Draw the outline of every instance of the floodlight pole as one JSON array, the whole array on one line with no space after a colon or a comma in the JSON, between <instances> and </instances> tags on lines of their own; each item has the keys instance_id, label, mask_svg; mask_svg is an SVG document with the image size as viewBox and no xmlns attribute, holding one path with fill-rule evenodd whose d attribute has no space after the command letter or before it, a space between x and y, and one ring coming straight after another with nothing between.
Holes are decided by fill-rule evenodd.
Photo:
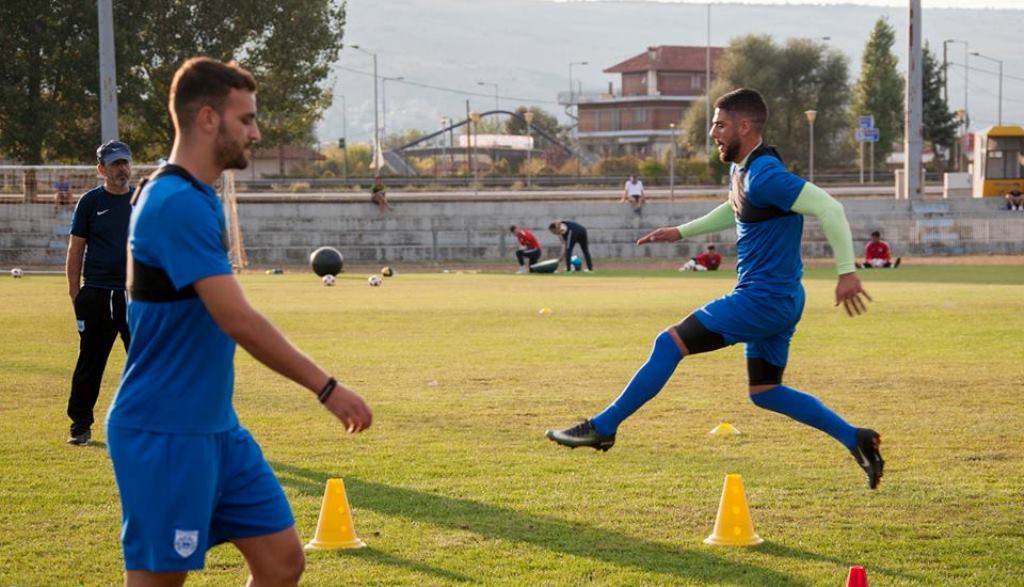
<instances>
[{"instance_id":1,"label":"floodlight pole","mask_svg":"<svg viewBox=\"0 0 1024 587\"><path fill-rule=\"evenodd\" d=\"M905 119L904 170L905 196L910 200L919 200L922 196L921 174L922 168L921 156L923 143L922 126L922 87L923 83L922 66L921 30L922 24L921 0L909 0L908 63L908 72L906 80L905 100L906 108Z\"/></svg>"},{"instance_id":2,"label":"floodlight pole","mask_svg":"<svg viewBox=\"0 0 1024 587\"><path fill-rule=\"evenodd\" d=\"M115 46L113 26L112 0L97 0L99 43L100 109L101 131L101 143L117 139L119 134L118 127L118 112L115 55Z\"/></svg>"}]
</instances>

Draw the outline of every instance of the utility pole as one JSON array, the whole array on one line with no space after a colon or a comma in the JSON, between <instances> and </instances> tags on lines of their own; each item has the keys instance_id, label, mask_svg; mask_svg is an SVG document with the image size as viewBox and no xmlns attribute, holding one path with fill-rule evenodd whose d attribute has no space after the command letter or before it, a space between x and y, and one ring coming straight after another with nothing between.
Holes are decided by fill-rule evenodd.
<instances>
[{"instance_id":1,"label":"utility pole","mask_svg":"<svg viewBox=\"0 0 1024 587\"><path fill-rule=\"evenodd\" d=\"M706 29L705 87L706 97L705 104L705 151L710 159L710 132L711 112L710 91L711 77L710 64L711 60L710 56L711 50L710 40L711 28L711 4L710 1L707 5L706 16L707 16Z\"/></svg>"},{"instance_id":2,"label":"utility pole","mask_svg":"<svg viewBox=\"0 0 1024 587\"><path fill-rule=\"evenodd\" d=\"M113 27L112 0L97 0L99 43L99 58L101 143L117 139L119 135L118 126L118 109L115 58L115 44Z\"/></svg>"},{"instance_id":3,"label":"utility pole","mask_svg":"<svg viewBox=\"0 0 1024 587\"><path fill-rule=\"evenodd\" d=\"M920 200L922 196L921 174L922 168L921 160L923 143L922 126L922 83L923 85L921 40L922 34L922 21L921 0L909 0L908 62L908 69L905 96L906 111L905 118L904 172L905 194L909 200Z\"/></svg>"}]
</instances>

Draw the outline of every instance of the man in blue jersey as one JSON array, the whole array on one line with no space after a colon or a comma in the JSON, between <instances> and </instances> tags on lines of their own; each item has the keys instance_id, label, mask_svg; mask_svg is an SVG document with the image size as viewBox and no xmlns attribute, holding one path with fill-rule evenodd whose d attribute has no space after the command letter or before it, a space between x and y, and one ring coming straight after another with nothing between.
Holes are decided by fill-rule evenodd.
<instances>
[{"instance_id":1,"label":"man in blue jersey","mask_svg":"<svg viewBox=\"0 0 1024 587\"><path fill-rule=\"evenodd\" d=\"M731 163L729 200L703 217L677 227L662 227L641 238L636 244L673 241L736 227L738 284L732 292L700 308L656 337L651 355L615 401L595 417L563 430L547 430L547 438L566 447L588 446L606 451L614 445L618 426L662 389L684 356L715 350L745 341L750 398L756 406L783 414L827 433L845 446L864 470L870 488L875 490L883 474L884 462L879 451L880 435L871 429L853 427L815 397L782 384L791 339L803 311L802 264L800 251L804 214L817 217L836 256L838 279L835 297L851 317L863 313L869 299L855 272L852 239L842 206L821 189L788 171L774 149L762 143L762 131L769 113L762 95L750 89L738 89L719 98L710 134L718 148L721 161Z\"/></svg>"},{"instance_id":2,"label":"man in blue jersey","mask_svg":"<svg viewBox=\"0 0 1024 587\"><path fill-rule=\"evenodd\" d=\"M237 342L259 361L313 392L352 434L370 427L373 415L360 397L337 381L296 348L245 299L227 258L224 211L212 185L225 169L245 169L260 135L256 122L255 79L243 68L204 57L186 61L174 75L170 92L170 106L176 135L169 161L138 190L130 228L128 321L133 336L121 384L107 419L108 444L121 499L123 515L122 540L127 586L183 585L188 571L203 568L207 549L231 541L247 559L251 585L296 585L304 568L304 557L286 496L251 435L240 426L232 404L234 351Z\"/></svg>"},{"instance_id":3,"label":"man in blue jersey","mask_svg":"<svg viewBox=\"0 0 1024 587\"><path fill-rule=\"evenodd\" d=\"M115 340L119 334L127 351L130 337L126 319L126 295L125 291L128 230L131 211L131 151L127 144L113 139L97 148L97 171L104 183L85 193L79 200L73 215L65 266L69 293L75 314L79 336L79 353L72 379L67 414L71 420L68 444L84 446L90 443L95 407L106 365Z\"/></svg>"}]
</instances>

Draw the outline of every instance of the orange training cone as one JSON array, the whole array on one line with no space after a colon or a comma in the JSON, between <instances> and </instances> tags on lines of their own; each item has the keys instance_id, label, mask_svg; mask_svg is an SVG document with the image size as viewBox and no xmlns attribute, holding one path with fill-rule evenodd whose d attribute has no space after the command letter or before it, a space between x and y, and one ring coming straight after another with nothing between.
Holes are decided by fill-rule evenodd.
<instances>
[{"instance_id":1,"label":"orange training cone","mask_svg":"<svg viewBox=\"0 0 1024 587\"><path fill-rule=\"evenodd\" d=\"M328 550L364 548L366 544L356 536L351 513L344 484L342 479L328 479L323 499L315 537L306 545L305 549Z\"/></svg>"},{"instance_id":2,"label":"orange training cone","mask_svg":"<svg viewBox=\"0 0 1024 587\"><path fill-rule=\"evenodd\" d=\"M714 529L711 535L704 540L705 544L736 546L748 546L760 544L764 541L755 533L745 495L742 477L737 474L730 474L726 476L722 495Z\"/></svg>"},{"instance_id":3,"label":"orange training cone","mask_svg":"<svg viewBox=\"0 0 1024 587\"><path fill-rule=\"evenodd\" d=\"M846 587L868 587L867 575L863 566L850 566Z\"/></svg>"}]
</instances>

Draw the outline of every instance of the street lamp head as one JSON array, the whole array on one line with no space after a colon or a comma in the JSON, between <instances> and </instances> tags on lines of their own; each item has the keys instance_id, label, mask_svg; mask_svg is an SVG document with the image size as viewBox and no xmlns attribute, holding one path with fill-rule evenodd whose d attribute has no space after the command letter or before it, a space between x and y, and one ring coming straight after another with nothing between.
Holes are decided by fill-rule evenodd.
<instances>
[{"instance_id":1,"label":"street lamp head","mask_svg":"<svg viewBox=\"0 0 1024 587\"><path fill-rule=\"evenodd\" d=\"M805 114L809 123L813 124L816 118L817 112L816 110L806 110Z\"/></svg>"}]
</instances>

